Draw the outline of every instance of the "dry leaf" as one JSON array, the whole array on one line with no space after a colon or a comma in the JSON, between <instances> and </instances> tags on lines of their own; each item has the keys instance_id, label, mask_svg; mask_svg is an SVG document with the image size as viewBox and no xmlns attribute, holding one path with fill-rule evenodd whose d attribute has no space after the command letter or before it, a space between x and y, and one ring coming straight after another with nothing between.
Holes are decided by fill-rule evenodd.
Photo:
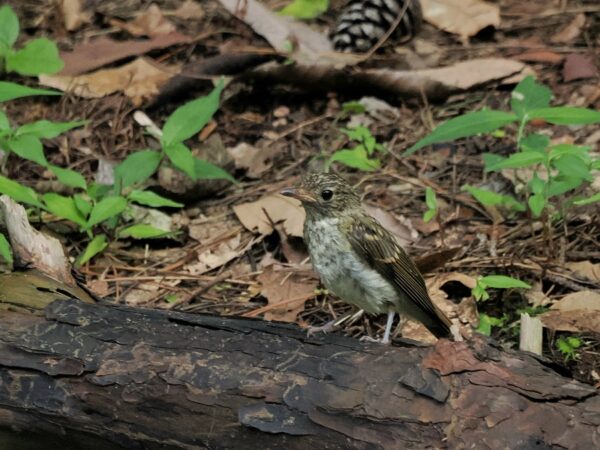
<instances>
[{"instance_id":1,"label":"dry leaf","mask_svg":"<svg viewBox=\"0 0 600 450\"><path fill-rule=\"evenodd\" d=\"M600 263L593 264L589 261L582 261L580 262L570 262L566 264L566 267L574 273L577 277L594 282L600 282Z\"/></svg>"},{"instance_id":2,"label":"dry leaf","mask_svg":"<svg viewBox=\"0 0 600 450\"><path fill-rule=\"evenodd\" d=\"M476 34L485 27L492 26L497 28L500 24L500 12L498 6L478 0L421 0L423 12L423 16L426 21L445 31L456 34L465 39Z\"/></svg>"},{"instance_id":3,"label":"dry leaf","mask_svg":"<svg viewBox=\"0 0 600 450\"><path fill-rule=\"evenodd\" d=\"M553 305L550 311L539 316L545 326L553 330L576 332L600 332L600 293L588 290L586 291L580 291L567 295Z\"/></svg>"},{"instance_id":4,"label":"dry leaf","mask_svg":"<svg viewBox=\"0 0 600 450\"><path fill-rule=\"evenodd\" d=\"M122 92L130 98L135 105L140 105L144 99L148 98L158 93L159 87L179 70L173 66L165 67L159 66L155 63L149 63L145 58L139 58L132 62L117 68L100 70L90 74L77 76L43 75L39 77L41 84L73 93L84 98L97 98L118 92Z\"/></svg>"},{"instance_id":5,"label":"dry leaf","mask_svg":"<svg viewBox=\"0 0 600 450\"><path fill-rule=\"evenodd\" d=\"M228 149L229 154L233 159L235 163L235 167L239 169L247 169L246 175L251 178L260 178L261 175L272 167L273 159L279 151L275 146L268 146L259 148L243 142L237 145L233 148Z\"/></svg>"},{"instance_id":6,"label":"dry leaf","mask_svg":"<svg viewBox=\"0 0 600 450\"><path fill-rule=\"evenodd\" d=\"M333 56L333 47L327 36L315 31L305 24L286 16L276 14L256 0L246 0L242 3L238 0L220 0L221 4L233 15L247 24L258 34L265 38L274 49L283 54L290 54L290 43L293 48L290 57L298 63L303 64L311 63L316 64L329 64L328 57Z\"/></svg>"},{"instance_id":7,"label":"dry leaf","mask_svg":"<svg viewBox=\"0 0 600 450\"><path fill-rule=\"evenodd\" d=\"M561 63L564 59L564 55L559 54L553 51L540 49L541 50L530 50L512 57L520 61L529 62L542 63L557 64Z\"/></svg>"},{"instance_id":8,"label":"dry leaf","mask_svg":"<svg viewBox=\"0 0 600 450\"><path fill-rule=\"evenodd\" d=\"M87 42L75 45L72 51L68 52L61 52L60 55L65 64L63 70L57 74L62 76L67 75L78 75L98 68L119 60L133 56L140 56L152 50L165 48L176 44L189 43L193 39L176 32L165 35L161 35L151 39L144 40L116 41L106 37L100 37Z\"/></svg>"},{"instance_id":9,"label":"dry leaf","mask_svg":"<svg viewBox=\"0 0 600 450\"><path fill-rule=\"evenodd\" d=\"M198 255L198 262L186 265L184 270L188 270L193 275L199 275L222 266L245 252L247 246L241 246L241 233L237 233L234 237L222 242L215 247L206 250Z\"/></svg>"},{"instance_id":10,"label":"dry leaf","mask_svg":"<svg viewBox=\"0 0 600 450\"><path fill-rule=\"evenodd\" d=\"M29 223L25 209L6 195L1 195L0 200L0 219L4 224L14 257L15 263L22 267L26 267L37 270L58 281L74 287L76 283L71 274L71 265L59 240L34 229Z\"/></svg>"},{"instance_id":11,"label":"dry leaf","mask_svg":"<svg viewBox=\"0 0 600 450\"><path fill-rule=\"evenodd\" d=\"M555 35L550 38L550 42L555 43L569 43L576 39L581 33L583 26L585 25L586 19L584 14L580 13L575 16L571 22L562 29Z\"/></svg>"},{"instance_id":12,"label":"dry leaf","mask_svg":"<svg viewBox=\"0 0 600 450\"><path fill-rule=\"evenodd\" d=\"M131 306L137 306L145 304L149 301L155 298L159 290L159 284L155 283L140 283L134 288L129 291L124 297L125 304Z\"/></svg>"},{"instance_id":13,"label":"dry leaf","mask_svg":"<svg viewBox=\"0 0 600 450\"><path fill-rule=\"evenodd\" d=\"M305 213L298 200L278 195L271 195L254 202L246 203L234 206L233 209L240 222L250 231L266 235L273 232L272 223L283 222L284 231L288 236L302 237Z\"/></svg>"},{"instance_id":14,"label":"dry leaf","mask_svg":"<svg viewBox=\"0 0 600 450\"><path fill-rule=\"evenodd\" d=\"M115 20L111 21L114 24L135 36L146 36L153 37L168 34L173 32L176 30L175 25L165 18L160 8L155 4L151 4L148 9L136 15L135 19L129 22L123 22Z\"/></svg>"},{"instance_id":15,"label":"dry leaf","mask_svg":"<svg viewBox=\"0 0 600 450\"><path fill-rule=\"evenodd\" d=\"M199 19L203 18L205 14L204 10L201 5L197 2L193 0L187 0L182 4L175 10L164 11L165 15L178 17L184 19Z\"/></svg>"},{"instance_id":16,"label":"dry leaf","mask_svg":"<svg viewBox=\"0 0 600 450\"><path fill-rule=\"evenodd\" d=\"M60 0L59 5L62 14L65 27L67 31L73 31L85 24L91 22L92 12L83 8L83 0Z\"/></svg>"},{"instance_id":17,"label":"dry leaf","mask_svg":"<svg viewBox=\"0 0 600 450\"><path fill-rule=\"evenodd\" d=\"M577 53L573 53L568 55L565 60L563 70L563 78L565 82L569 82L575 80L597 77L598 73L593 60L591 56Z\"/></svg>"},{"instance_id":18,"label":"dry leaf","mask_svg":"<svg viewBox=\"0 0 600 450\"><path fill-rule=\"evenodd\" d=\"M295 322L298 314L304 310L304 302L313 296L318 283L314 278L303 277L298 274L293 274L283 271L277 271L277 266L273 265L265 269L258 279L262 286L261 293L268 301L268 305L277 305L282 303L281 307L270 309L265 314L265 320L274 320L286 322ZM294 299L299 299L296 301L290 301Z\"/></svg>"},{"instance_id":19,"label":"dry leaf","mask_svg":"<svg viewBox=\"0 0 600 450\"><path fill-rule=\"evenodd\" d=\"M524 296L533 307L544 306L549 305L553 301L542 291L542 283L537 282L529 289L524 290Z\"/></svg>"}]
</instances>

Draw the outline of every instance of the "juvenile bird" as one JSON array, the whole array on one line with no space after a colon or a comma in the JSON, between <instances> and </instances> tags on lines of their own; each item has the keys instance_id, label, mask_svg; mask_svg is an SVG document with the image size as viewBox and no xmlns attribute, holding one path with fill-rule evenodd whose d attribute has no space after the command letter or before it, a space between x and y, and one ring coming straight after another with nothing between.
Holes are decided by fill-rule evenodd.
<instances>
[{"instance_id":1,"label":"juvenile bird","mask_svg":"<svg viewBox=\"0 0 600 450\"><path fill-rule=\"evenodd\" d=\"M305 178L300 187L284 189L280 194L300 200L305 210L304 238L307 244L312 264L326 288L348 303L354 304L370 314L388 313L386 329L381 343L388 343L395 313L404 314L421 322L438 338L450 336L451 321L433 304L428 295L423 278L414 264L389 231L363 209L359 196L345 180L334 174L312 174Z\"/></svg>"}]
</instances>

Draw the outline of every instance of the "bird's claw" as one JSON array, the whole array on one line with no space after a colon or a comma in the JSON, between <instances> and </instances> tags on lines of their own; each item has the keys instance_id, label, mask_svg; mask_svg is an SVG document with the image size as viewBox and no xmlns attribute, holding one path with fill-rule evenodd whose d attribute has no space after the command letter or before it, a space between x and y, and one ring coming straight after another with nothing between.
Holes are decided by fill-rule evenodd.
<instances>
[{"instance_id":1,"label":"bird's claw","mask_svg":"<svg viewBox=\"0 0 600 450\"><path fill-rule=\"evenodd\" d=\"M307 337L311 337L317 333L321 332L325 334L329 333L335 329L335 320L332 320L321 326L310 326L307 331Z\"/></svg>"}]
</instances>

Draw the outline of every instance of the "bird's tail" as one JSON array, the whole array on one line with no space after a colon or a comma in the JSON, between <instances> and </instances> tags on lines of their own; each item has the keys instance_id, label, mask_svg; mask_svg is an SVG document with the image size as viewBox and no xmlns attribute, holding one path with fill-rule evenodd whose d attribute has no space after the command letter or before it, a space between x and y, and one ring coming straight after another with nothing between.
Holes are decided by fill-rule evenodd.
<instances>
[{"instance_id":1,"label":"bird's tail","mask_svg":"<svg viewBox=\"0 0 600 450\"><path fill-rule=\"evenodd\" d=\"M452 322L446 317L444 313L440 311L436 308L437 313L435 317L430 316L423 324L428 328L428 330L438 338L449 338L453 335L451 331Z\"/></svg>"}]
</instances>

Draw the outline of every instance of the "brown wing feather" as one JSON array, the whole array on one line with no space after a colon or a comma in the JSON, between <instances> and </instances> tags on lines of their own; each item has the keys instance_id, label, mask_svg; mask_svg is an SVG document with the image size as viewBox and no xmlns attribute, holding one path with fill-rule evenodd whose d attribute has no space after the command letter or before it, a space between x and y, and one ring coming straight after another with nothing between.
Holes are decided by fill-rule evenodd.
<instances>
[{"instance_id":1,"label":"brown wing feather","mask_svg":"<svg viewBox=\"0 0 600 450\"><path fill-rule=\"evenodd\" d=\"M394 284L395 288L405 295L425 314L432 319L432 324L423 323L436 335L448 335L451 323L444 314L435 307L430 299L422 276L412 261L403 249L397 243L394 237L374 219L369 216L363 216L359 221L353 221L348 234L350 243L354 251L371 267Z\"/></svg>"}]
</instances>

